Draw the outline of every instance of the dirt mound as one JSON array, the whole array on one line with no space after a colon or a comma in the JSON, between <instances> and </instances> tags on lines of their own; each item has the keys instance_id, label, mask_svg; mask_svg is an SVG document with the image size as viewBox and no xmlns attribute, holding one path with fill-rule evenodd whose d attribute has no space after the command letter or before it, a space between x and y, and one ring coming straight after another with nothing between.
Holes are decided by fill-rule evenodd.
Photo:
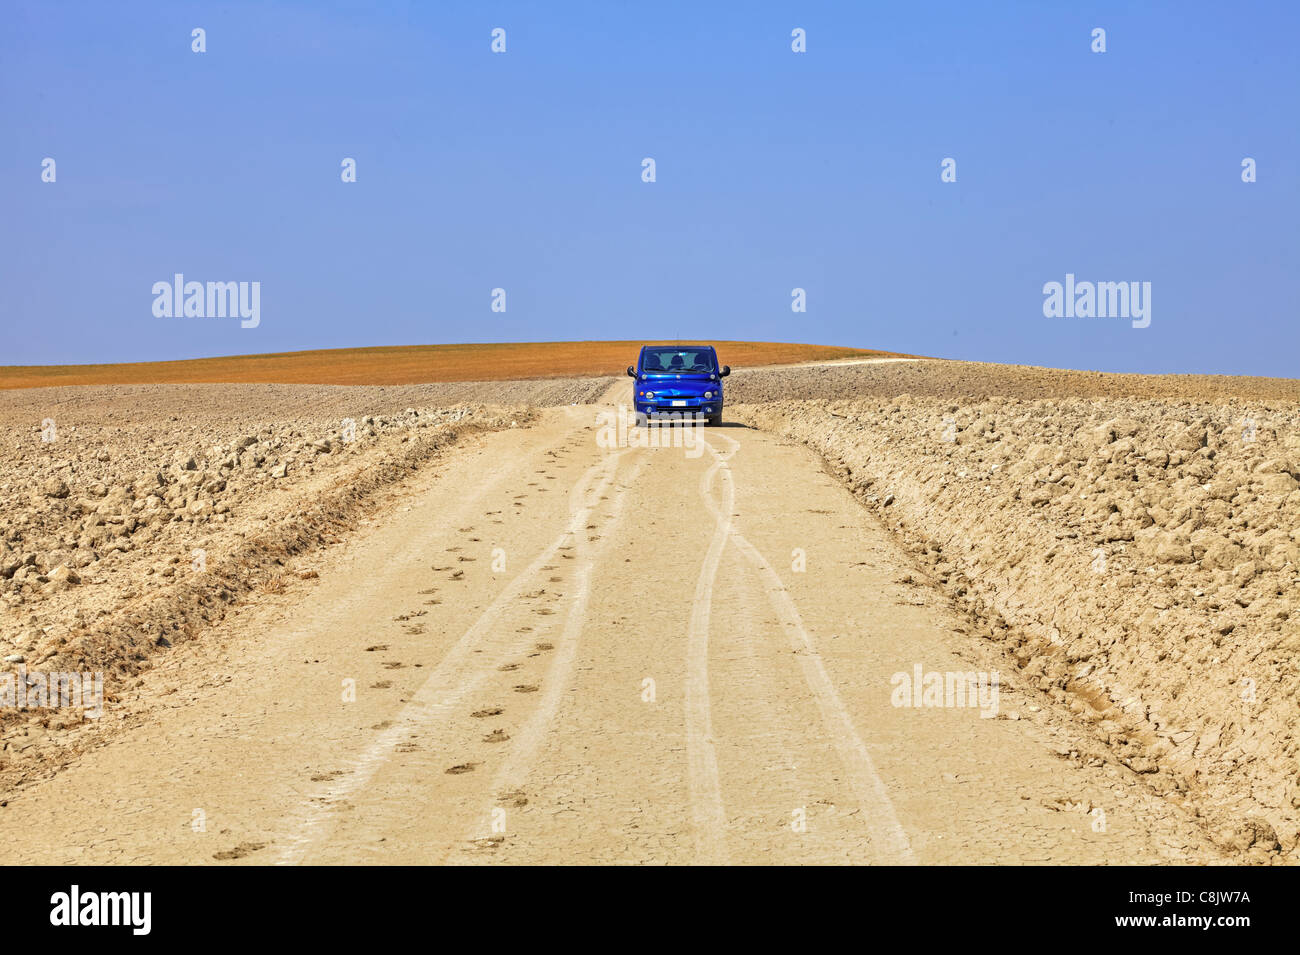
<instances>
[{"instance_id":1,"label":"dirt mound","mask_svg":"<svg viewBox=\"0 0 1300 955\"><path fill-rule=\"evenodd\" d=\"M873 396L884 397L906 394L971 401L997 396L1029 400L1068 396L1082 398L1182 398L1198 401L1238 398L1257 401L1300 402L1299 380L1205 375L1153 375L1121 374L954 361L919 360L848 364L836 364L797 368L737 370L727 384L727 400L736 404L779 400Z\"/></svg>"},{"instance_id":2,"label":"dirt mound","mask_svg":"<svg viewBox=\"0 0 1300 955\"><path fill-rule=\"evenodd\" d=\"M422 384L365 386L269 384L146 384L111 386L67 386L0 391L0 413L16 438L26 439L30 428L49 417L65 425L110 427L110 433L134 433L143 428L166 431L175 420L218 429L229 423L245 421L251 424L270 420L307 425L373 415L397 414L409 407L441 407L459 404L528 405L537 407L593 403L617 379L609 377L509 381L464 381ZM0 431L0 441L9 432Z\"/></svg>"},{"instance_id":3,"label":"dirt mound","mask_svg":"<svg viewBox=\"0 0 1300 955\"><path fill-rule=\"evenodd\" d=\"M898 397L792 401L732 406L731 418L791 437L818 451L856 494L906 540L923 568L971 617L978 631L1003 645L1027 681L1069 704L1125 763L1154 789L1199 811L1219 843L1259 859L1296 856L1300 825L1297 718L1300 695L1300 529L1300 406L1276 403L1017 397L957 402L935 397Z\"/></svg>"}]
</instances>

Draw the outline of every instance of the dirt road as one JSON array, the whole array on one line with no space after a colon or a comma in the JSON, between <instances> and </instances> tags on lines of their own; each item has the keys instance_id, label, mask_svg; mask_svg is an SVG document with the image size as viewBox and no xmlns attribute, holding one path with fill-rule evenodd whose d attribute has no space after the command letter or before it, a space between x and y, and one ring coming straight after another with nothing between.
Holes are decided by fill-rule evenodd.
<instances>
[{"instance_id":1,"label":"dirt road","mask_svg":"<svg viewBox=\"0 0 1300 955\"><path fill-rule=\"evenodd\" d=\"M549 409L534 426L479 435L412 479L398 502L358 535L311 565L320 574L231 617L204 640L180 649L107 713L124 727L52 779L20 790L0 811L4 863L663 863L1140 863L1218 858L1190 816L1117 764L1066 759L1080 729L1044 696L1022 692L1004 671L994 693L997 652L964 633L941 596L918 581L890 538L805 448L741 426L700 430L696 447L601 447L594 417L627 393L620 383L602 405ZM977 694L928 705L894 705L916 674L989 674Z\"/></svg>"}]
</instances>

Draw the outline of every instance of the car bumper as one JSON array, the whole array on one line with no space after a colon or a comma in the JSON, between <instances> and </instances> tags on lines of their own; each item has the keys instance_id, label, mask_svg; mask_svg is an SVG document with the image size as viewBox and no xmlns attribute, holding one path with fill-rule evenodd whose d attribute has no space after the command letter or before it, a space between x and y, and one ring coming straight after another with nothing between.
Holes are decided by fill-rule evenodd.
<instances>
[{"instance_id":1,"label":"car bumper","mask_svg":"<svg viewBox=\"0 0 1300 955\"><path fill-rule=\"evenodd\" d=\"M701 414L708 416L720 414L724 404L720 399L684 398L648 401L638 400L634 402L636 412L652 417L691 414Z\"/></svg>"}]
</instances>

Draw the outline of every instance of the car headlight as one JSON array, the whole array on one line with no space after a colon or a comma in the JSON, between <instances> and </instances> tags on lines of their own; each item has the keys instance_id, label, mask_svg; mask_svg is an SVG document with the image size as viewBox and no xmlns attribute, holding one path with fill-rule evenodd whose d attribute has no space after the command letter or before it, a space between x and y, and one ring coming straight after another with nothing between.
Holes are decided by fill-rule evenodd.
<instances>
[{"instance_id":1,"label":"car headlight","mask_svg":"<svg viewBox=\"0 0 1300 955\"><path fill-rule=\"evenodd\" d=\"M654 392L652 391L648 391L644 394L646 398L654 398Z\"/></svg>"},{"instance_id":2,"label":"car headlight","mask_svg":"<svg viewBox=\"0 0 1300 955\"><path fill-rule=\"evenodd\" d=\"M706 391L703 396L706 399L710 399L713 397L713 393L710 391Z\"/></svg>"}]
</instances>

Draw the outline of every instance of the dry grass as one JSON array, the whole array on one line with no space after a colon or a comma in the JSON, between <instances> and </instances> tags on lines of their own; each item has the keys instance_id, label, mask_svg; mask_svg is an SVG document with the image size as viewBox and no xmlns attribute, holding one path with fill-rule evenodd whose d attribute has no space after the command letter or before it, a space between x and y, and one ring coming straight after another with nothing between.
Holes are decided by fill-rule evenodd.
<instances>
[{"instance_id":1,"label":"dry grass","mask_svg":"<svg viewBox=\"0 0 1300 955\"><path fill-rule=\"evenodd\" d=\"M263 582L260 588L261 592L268 594L280 594L286 592L286 582L284 573L272 573Z\"/></svg>"},{"instance_id":2,"label":"dry grass","mask_svg":"<svg viewBox=\"0 0 1300 955\"><path fill-rule=\"evenodd\" d=\"M404 346L322 350L172 361L93 365L31 366L0 366L0 389L82 385L237 383L389 385L559 377L617 375L635 360L642 341L603 341ZM737 367L894 355L890 352L791 343L715 342L721 362Z\"/></svg>"}]
</instances>

